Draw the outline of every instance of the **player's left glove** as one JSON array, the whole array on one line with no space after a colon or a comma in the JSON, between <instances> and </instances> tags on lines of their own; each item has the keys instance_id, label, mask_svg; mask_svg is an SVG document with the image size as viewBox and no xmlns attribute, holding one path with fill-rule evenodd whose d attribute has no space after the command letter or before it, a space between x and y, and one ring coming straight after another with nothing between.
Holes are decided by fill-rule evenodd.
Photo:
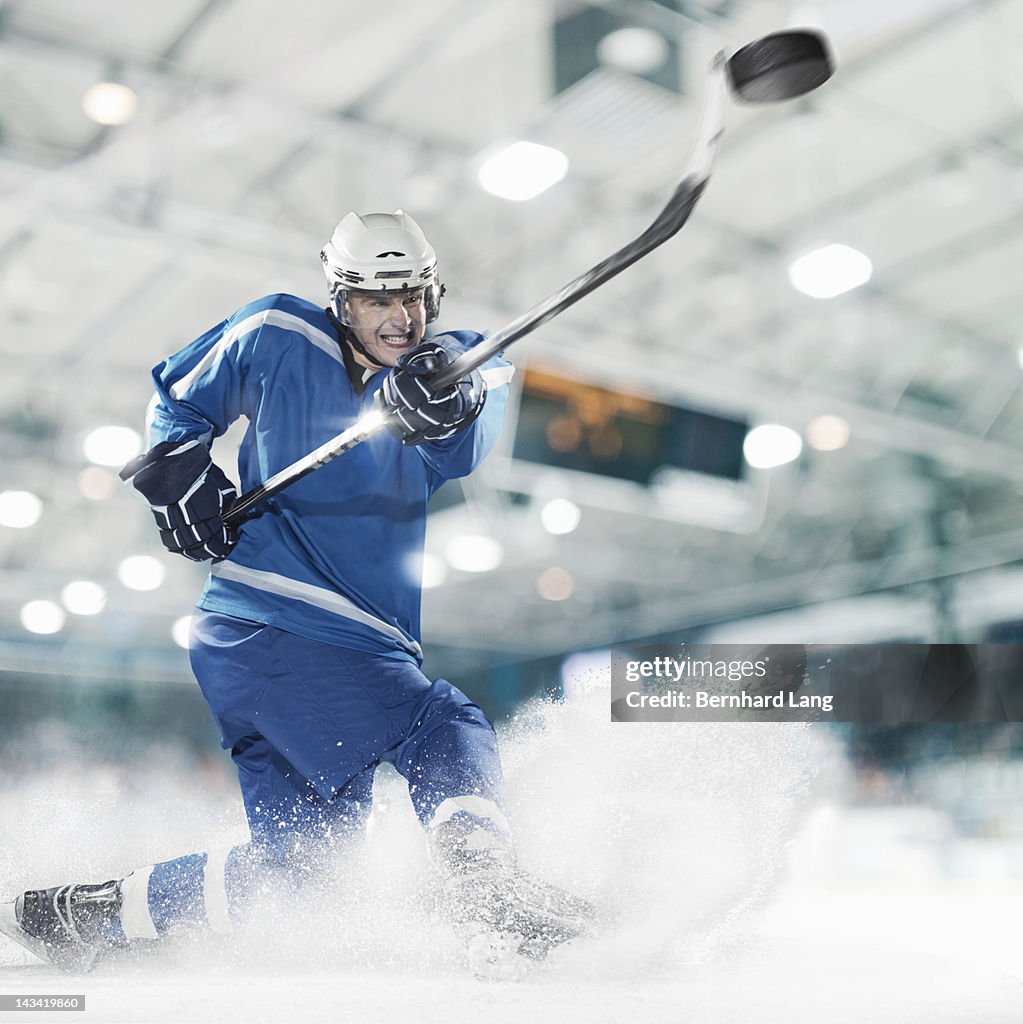
<instances>
[{"instance_id":1,"label":"player's left glove","mask_svg":"<svg viewBox=\"0 0 1023 1024\"><path fill-rule=\"evenodd\" d=\"M429 383L429 377L435 375L451 362L450 356L440 345L427 341L402 356L388 374L377 397L380 408L385 412L395 414L388 427L405 445L415 445L447 438L469 426L481 413L486 397L486 385L478 370L474 370L442 389L434 390Z\"/></svg>"},{"instance_id":2,"label":"player's left glove","mask_svg":"<svg viewBox=\"0 0 1023 1024\"><path fill-rule=\"evenodd\" d=\"M236 489L220 468L213 462L207 448L199 441L163 442L127 464L119 474L150 506L160 532L161 540L167 549L195 561L220 560L229 554L237 539L232 530L223 523L222 515L237 495Z\"/></svg>"}]
</instances>

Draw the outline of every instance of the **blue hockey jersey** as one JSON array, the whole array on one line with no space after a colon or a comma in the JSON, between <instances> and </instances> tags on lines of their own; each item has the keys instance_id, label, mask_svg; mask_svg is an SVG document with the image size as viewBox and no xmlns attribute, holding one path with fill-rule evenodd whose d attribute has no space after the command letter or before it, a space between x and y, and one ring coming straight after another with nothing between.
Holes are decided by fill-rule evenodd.
<instances>
[{"instance_id":1,"label":"blue hockey jersey","mask_svg":"<svg viewBox=\"0 0 1023 1024\"><path fill-rule=\"evenodd\" d=\"M197 606L272 625L307 637L363 651L420 661L420 569L428 498L445 480L469 474L491 449L502 426L511 366L497 357L482 366L489 392L482 414L471 427L443 441L406 448L385 430L271 498L240 530L240 538L229 558L214 564ZM198 438L208 445L242 415L248 422L237 465L243 492L248 490L340 433L371 408L386 372L371 375L360 395L350 379L335 330L324 310L303 299L278 293L252 302L153 369L156 390L147 421L149 444ZM433 339L455 354L479 342L481 334L455 331Z\"/></svg>"}]
</instances>

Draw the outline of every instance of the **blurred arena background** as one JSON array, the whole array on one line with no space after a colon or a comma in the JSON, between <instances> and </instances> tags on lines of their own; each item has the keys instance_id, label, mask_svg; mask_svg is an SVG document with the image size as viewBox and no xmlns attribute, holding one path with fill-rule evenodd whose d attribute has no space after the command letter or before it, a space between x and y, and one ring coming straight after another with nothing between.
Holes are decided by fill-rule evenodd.
<instances>
[{"instance_id":1,"label":"blurred arena background","mask_svg":"<svg viewBox=\"0 0 1023 1024\"><path fill-rule=\"evenodd\" d=\"M734 108L710 190L681 235L516 348L517 393L502 447L475 476L438 494L423 567L426 671L453 679L502 722L534 695L561 697L581 654L643 639L799 643L1011 643L1023 641L1023 289L1023 7L1012 0L599 0L440 0L369 5L348 0L195 0L156 5L110 0L3 0L0 9L0 759L5 789L56 764L140 764L158 747L186 778L231 790L231 770L190 678L182 635L205 571L163 553L147 513L118 486L115 470L139 449L151 366L247 301L269 291L325 295L317 252L345 211L409 209L436 245L447 290L440 328L498 328L638 233L660 208L686 162L710 57L772 30L803 24L828 31L838 64L836 78L805 100L773 108ZM831 727L854 770L841 776L841 805L880 813L859 834L869 876L872 826L923 843L933 877L997 885L1019 896L1023 865L1023 736L1010 724ZM517 140L560 152L562 176L531 198L504 199L491 158ZM793 262L831 244L854 249L850 282L832 277L842 266ZM231 473L231 435L214 452ZM511 184L521 186L535 168L517 165Z\"/></svg>"}]
</instances>

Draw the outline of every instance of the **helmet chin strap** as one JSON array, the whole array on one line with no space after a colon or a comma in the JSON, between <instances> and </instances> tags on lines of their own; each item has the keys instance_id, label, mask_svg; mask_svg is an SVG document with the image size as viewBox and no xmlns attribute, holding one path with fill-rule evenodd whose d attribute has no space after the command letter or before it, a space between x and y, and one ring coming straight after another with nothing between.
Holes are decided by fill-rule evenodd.
<instances>
[{"instance_id":1,"label":"helmet chin strap","mask_svg":"<svg viewBox=\"0 0 1023 1024\"><path fill-rule=\"evenodd\" d=\"M370 353L358 339L350 328L339 320L332 308L326 307L325 312L337 331L342 342L348 345L376 368L387 368L387 364L381 362Z\"/></svg>"}]
</instances>

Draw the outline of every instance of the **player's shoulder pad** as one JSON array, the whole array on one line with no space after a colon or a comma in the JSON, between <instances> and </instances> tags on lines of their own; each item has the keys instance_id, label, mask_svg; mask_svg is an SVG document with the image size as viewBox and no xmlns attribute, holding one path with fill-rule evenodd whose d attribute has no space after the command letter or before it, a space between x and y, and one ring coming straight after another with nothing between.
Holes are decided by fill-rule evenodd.
<instances>
[{"instance_id":1,"label":"player's shoulder pad","mask_svg":"<svg viewBox=\"0 0 1023 1024\"><path fill-rule=\"evenodd\" d=\"M234 313L230 319L233 322L240 322L254 315L276 310L294 315L318 326L326 320L324 310L308 300L286 293L273 293L251 301Z\"/></svg>"},{"instance_id":2,"label":"player's shoulder pad","mask_svg":"<svg viewBox=\"0 0 1023 1024\"><path fill-rule=\"evenodd\" d=\"M342 360L335 331L324 309L305 299L285 293L274 293L250 302L234 314L227 323L225 332L227 336L254 341L259 338L271 346L272 351L279 352L282 345L312 345L338 361Z\"/></svg>"}]
</instances>

